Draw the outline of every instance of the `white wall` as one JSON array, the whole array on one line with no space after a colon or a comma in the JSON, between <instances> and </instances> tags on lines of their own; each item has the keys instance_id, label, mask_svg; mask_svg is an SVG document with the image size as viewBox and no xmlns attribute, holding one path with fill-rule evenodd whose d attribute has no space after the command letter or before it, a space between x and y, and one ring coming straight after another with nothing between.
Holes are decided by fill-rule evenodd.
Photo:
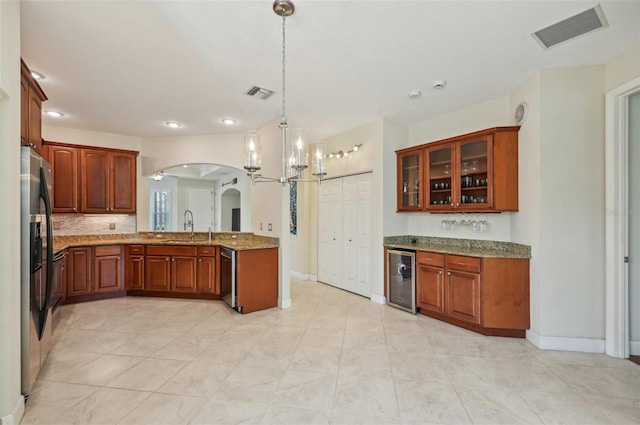
<instances>
[{"instance_id":1,"label":"white wall","mask_svg":"<svg viewBox=\"0 0 640 425\"><path fill-rule=\"evenodd\" d=\"M409 126L409 140L405 147L418 145L493 127L513 125L513 116L510 96L507 95L459 110L455 111ZM444 214L412 213L407 215L408 226L407 233L409 234L445 237L507 241L511 241L510 228L511 213L487 214L488 231L481 233L474 233L469 226L457 226L450 230L443 230L441 222L447 215Z\"/></svg>"},{"instance_id":2,"label":"white wall","mask_svg":"<svg viewBox=\"0 0 640 425\"><path fill-rule=\"evenodd\" d=\"M538 336L540 333L540 310L541 306L540 267L541 256L540 247L540 239L541 235L540 222L541 213L540 208L540 176L542 175L540 153L541 138L540 73L538 72L511 93L511 110L515 111L516 106L523 101L528 104L528 115L519 132L519 211L511 215L511 240L520 243L531 246L530 273L530 327Z\"/></svg>"},{"instance_id":3,"label":"white wall","mask_svg":"<svg viewBox=\"0 0 640 425\"><path fill-rule=\"evenodd\" d=\"M397 181L397 163L395 151L407 146L408 136L408 126L385 120L383 131L382 160L382 182L383 198L382 202L383 218L383 236L390 236L407 234L408 230L408 220L409 214L401 214L396 212L397 208L397 199L396 195Z\"/></svg>"},{"instance_id":4,"label":"white wall","mask_svg":"<svg viewBox=\"0 0 640 425\"><path fill-rule=\"evenodd\" d=\"M605 90L609 90L621 85L635 78L640 75L640 43L635 46L606 64L605 69Z\"/></svg>"},{"instance_id":5,"label":"white wall","mask_svg":"<svg viewBox=\"0 0 640 425\"><path fill-rule=\"evenodd\" d=\"M592 339L604 339L604 209L604 66L545 70L541 72L541 196L540 201L541 221L540 256L541 314L540 331L542 335Z\"/></svg>"},{"instance_id":6,"label":"white wall","mask_svg":"<svg viewBox=\"0 0 640 425\"><path fill-rule=\"evenodd\" d=\"M240 193L237 189L229 188L221 195L221 199L219 207L221 211L221 231L232 231L233 219L233 215L232 213L233 209L237 209L241 208L241 197Z\"/></svg>"},{"instance_id":7,"label":"white wall","mask_svg":"<svg viewBox=\"0 0 640 425\"><path fill-rule=\"evenodd\" d=\"M237 170L217 181L215 192L215 208L214 206L215 231L221 231L222 227L222 212L220 208L222 204L221 197L225 191L231 188L238 190L240 192L241 224L241 231L246 232L251 231L251 219L252 215L251 204L251 192L252 188L250 179L246 175L246 171L242 170ZM226 185L223 189L222 184L229 182L232 178L237 178L237 184L233 185Z\"/></svg>"},{"instance_id":8,"label":"white wall","mask_svg":"<svg viewBox=\"0 0 640 425\"><path fill-rule=\"evenodd\" d=\"M20 93L20 3L16 1L0 1L0 194L4 204L0 211L0 299L0 424L18 424L24 412L24 399L21 394L20 338L20 263L18 256L20 249L20 116L21 110Z\"/></svg>"}]
</instances>

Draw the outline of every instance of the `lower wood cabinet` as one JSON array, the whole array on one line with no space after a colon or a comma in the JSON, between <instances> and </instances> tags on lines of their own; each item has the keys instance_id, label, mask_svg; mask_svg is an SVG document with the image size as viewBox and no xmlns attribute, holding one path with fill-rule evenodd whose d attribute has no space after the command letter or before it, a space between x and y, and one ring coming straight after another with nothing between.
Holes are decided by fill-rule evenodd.
<instances>
[{"instance_id":1,"label":"lower wood cabinet","mask_svg":"<svg viewBox=\"0 0 640 425\"><path fill-rule=\"evenodd\" d=\"M130 290L140 290L144 289L145 275L145 245L126 245L125 250L125 289Z\"/></svg>"},{"instance_id":2,"label":"lower wood cabinet","mask_svg":"<svg viewBox=\"0 0 640 425\"><path fill-rule=\"evenodd\" d=\"M146 253L146 270L145 289L151 291L168 291L178 293L196 293L196 266L197 248L194 246L170 246L148 245Z\"/></svg>"},{"instance_id":3,"label":"lower wood cabinet","mask_svg":"<svg viewBox=\"0 0 640 425\"><path fill-rule=\"evenodd\" d=\"M418 252L416 256L417 267L416 282L416 305L422 310L428 310L440 313L444 313L445 309L444 288L445 284L444 273L444 255L434 253Z\"/></svg>"},{"instance_id":4,"label":"lower wood cabinet","mask_svg":"<svg viewBox=\"0 0 640 425\"><path fill-rule=\"evenodd\" d=\"M417 253L416 294L416 304L420 309L420 313L488 335L496 335L524 337L529 325L529 259L480 258L420 251Z\"/></svg>"},{"instance_id":5,"label":"lower wood cabinet","mask_svg":"<svg viewBox=\"0 0 640 425\"><path fill-rule=\"evenodd\" d=\"M203 294L220 294L220 287L218 273L219 267L217 263L219 260L219 256L217 255L218 247L198 247L197 280L197 292Z\"/></svg>"},{"instance_id":6,"label":"lower wood cabinet","mask_svg":"<svg viewBox=\"0 0 640 425\"><path fill-rule=\"evenodd\" d=\"M68 249L67 266L67 298L72 297L93 294L92 264L92 247L76 247Z\"/></svg>"},{"instance_id":7,"label":"lower wood cabinet","mask_svg":"<svg viewBox=\"0 0 640 425\"><path fill-rule=\"evenodd\" d=\"M66 296L65 302L77 302L116 296L124 295L123 262L123 245L109 245L107 246L69 248L67 258L67 273Z\"/></svg>"},{"instance_id":8,"label":"lower wood cabinet","mask_svg":"<svg viewBox=\"0 0 640 425\"><path fill-rule=\"evenodd\" d=\"M248 250L240 250L236 251L236 271L237 305L242 312L245 313L276 307L278 300L278 248L268 248L270 249Z\"/></svg>"},{"instance_id":9,"label":"lower wood cabinet","mask_svg":"<svg viewBox=\"0 0 640 425\"><path fill-rule=\"evenodd\" d=\"M102 293L107 292L120 291L124 289L122 260L123 254L123 247L120 245L115 245L111 246L96 246L94 249L94 265L93 269L94 273L94 289L95 293Z\"/></svg>"}]
</instances>

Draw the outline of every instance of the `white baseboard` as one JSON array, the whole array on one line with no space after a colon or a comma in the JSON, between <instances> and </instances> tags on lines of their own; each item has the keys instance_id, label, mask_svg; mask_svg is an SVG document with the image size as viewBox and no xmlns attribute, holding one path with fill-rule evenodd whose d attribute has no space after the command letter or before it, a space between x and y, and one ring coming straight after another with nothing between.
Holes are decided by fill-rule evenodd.
<instances>
[{"instance_id":1,"label":"white baseboard","mask_svg":"<svg viewBox=\"0 0 640 425\"><path fill-rule=\"evenodd\" d=\"M290 276L297 279L305 281L317 281L317 276L312 274L306 274L298 272L291 270L290 272Z\"/></svg>"},{"instance_id":2,"label":"white baseboard","mask_svg":"<svg viewBox=\"0 0 640 425\"><path fill-rule=\"evenodd\" d=\"M17 425L20 423L25 412L25 400L23 395L20 395L10 414L0 417L0 425Z\"/></svg>"},{"instance_id":3,"label":"white baseboard","mask_svg":"<svg viewBox=\"0 0 640 425\"><path fill-rule=\"evenodd\" d=\"M605 353L605 339L576 338L541 336L530 330L526 330L526 339L539 348L545 350L574 351L574 352Z\"/></svg>"},{"instance_id":4,"label":"white baseboard","mask_svg":"<svg viewBox=\"0 0 640 425\"><path fill-rule=\"evenodd\" d=\"M385 298L383 295L372 293L370 296L371 301L380 304L387 304L386 296Z\"/></svg>"},{"instance_id":5,"label":"white baseboard","mask_svg":"<svg viewBox=\"0 0 640 425\"><path fill-rule=\"evenodd\" d=\"M291 307L292 305L292 301L289 297L288 299L279 299L278 302L278 307L281 309L286 309Z\"/></svg>"},{"instance_id":6,"label":"white baseboard","mask_svg":"<svg viewBox=\"0 0 640 425\"><path fill-rule=\"evenodd\" d=\"M640 341L630 341L630 355L640 355Z\"/></svg>"}]
</instances>

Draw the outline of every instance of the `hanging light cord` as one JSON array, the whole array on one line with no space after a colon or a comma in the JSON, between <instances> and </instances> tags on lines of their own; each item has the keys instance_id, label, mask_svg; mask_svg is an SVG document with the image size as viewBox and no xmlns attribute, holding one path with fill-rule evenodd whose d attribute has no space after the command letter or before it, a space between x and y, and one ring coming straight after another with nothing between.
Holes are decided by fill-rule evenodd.
<instances>
[{"instance_id":1,"label":"hanging light cord","mask_svg":"<svg viewBox=\"0 0 640 425\"><path fill-rule=\"evenodd\" d=\"M286 109L286 105L285 101L286 95L285 73L286 67L286 33L285 29L286 25L286 14L283 10L282 15L282 111L281 124L287 125Z\"/></svg>"}]
</instances>

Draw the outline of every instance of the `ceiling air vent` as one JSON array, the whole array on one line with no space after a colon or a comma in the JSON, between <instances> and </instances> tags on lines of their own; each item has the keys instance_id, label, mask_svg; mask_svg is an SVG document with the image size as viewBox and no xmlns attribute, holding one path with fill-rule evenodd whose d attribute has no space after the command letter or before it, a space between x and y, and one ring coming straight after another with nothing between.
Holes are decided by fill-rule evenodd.
<instances>
[{"instance_id":1,"label":"ceiling air vent","mask_svg":"<svg viewBox=\"0 0 640 425\"><path fill-rule=\"evenodd\" d=\"M597 29L607 27L608 24L599 4L592 8L535 32L531 35L547 49L555 45L579 36Z\"/></svg>"},{"instance_id":2,"label":"ceiling air vent","mask_svg":"<svg viewBox=\"0 0 640 425\"><path fill-rule=\"evenodd\" d=\"M256 86L254 86L247 90L246 94L250 96L259 98L263 100L265 100L269 98L274 92L274 91Z\"/></svg>"}]
</instances>

